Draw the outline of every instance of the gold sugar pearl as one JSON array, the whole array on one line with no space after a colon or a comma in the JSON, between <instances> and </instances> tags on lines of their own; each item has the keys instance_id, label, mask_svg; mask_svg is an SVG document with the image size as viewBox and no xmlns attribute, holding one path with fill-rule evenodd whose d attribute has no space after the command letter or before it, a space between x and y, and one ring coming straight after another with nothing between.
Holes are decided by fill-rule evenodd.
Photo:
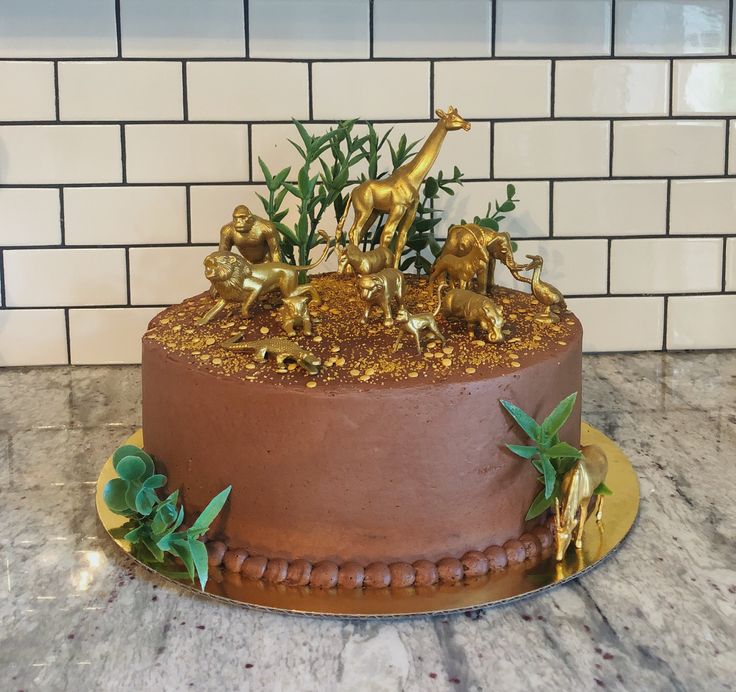
<instances>
[{"instance_id":1,"label":"gold sugar pearl","mask_svg":"<svg viewBox=\"0 0 736 692\"><path fill-rule=\"evenodd\" d=\"M424 358L430 359L434 357L432 353L426 352L424 352L423 355Z\"/></svg>"},{"instance_id":2,"label":"gold sugar pearl","mask_svg":"<svg viewBox=\"0 0 736 692\"><path fill-rule=\"evenodd\" d=\"M474 367L467 367L464 371L468 374L473 374L476 372L476 368Z\"/></svg>"},{"instance_id":3,"label":"gold sugar pearl","mask_svg":"<svg viewBox=\"0 0 736 692\"><path fill-rule=\"evenodd\" d=\"M428 343L427 346L429 349L433 349L437 347L438 343L437 341L432 341Z\"/></svg>"},{"instance_id":4,"label":"gold sugar pearl","mask_svg":"<svg viewBox=\"0 0 736 692\"><path fill-rule=\"evenodd\" d=\"M261 334L268 334L270 330L268 329L270 328L263 326L265 327L261 327L259 331L260 331Z\"/></svg>"},{"instance_id":5,"label":"gold sugar pearl","mask_svg":"<svg viewBox=\"0 0 736 692\"><path fill-rule=\"evenodd\" d=\"M369 377L374 375L375 373L375 369L371 367L370 367L365 370L365 375Z\"/></svg>"},{"instance_id":6,"label":"gold sugar pearl","mask_svg":"<svg viewBox=\"0 0 736 692\"><path fill-rule=\"evenodd\" d=\"M314 388L317 386L317 382L312 380L306 382L306 387L309 388Z\"/></svg>"},{"instance_id":7,"label":"gold sugar pearl","mask_svg":"<svg viewBox=\"0 0 736 692\"><path fill-rule=\"evenodd\" d=\"M345 365L345 361L346 362L344 357L339 357L341 358L336 359L335 363L339 366L341 366Z\"/></svg>"},{"instance_id":8,"label":"gold sugar pearl","mask_svg":"<svg viewBox=\"0 0 736 692\"><path fill-rule=\"evenodd\" d=\"M248 329L247 325L242 325L238 327L238 330L244 331Z\"/></svg>"},{"instance_id":9,"label":"gold sugar pearl","mask_svg":"<svg viewBox=\"0 0 736 692\"><path fill-rule=\"evenodd\" d=\"M176 332L181 331L181 325L177 325L172 328L172 331Z\"/></svg>"},{"instance_id":10,"label":"gold sugar pearl","mask_svg":"<svg viewBox=\"0 0 736 692\"><path fill-rule=\"evenodd\" d=\"M452 346L446 346L441 350L446 354L452 354L454 350L454 347Z\"/></svg>"},{"instance_id":11,"label":"gold sugar pearl","mask_svg":"<svg viewBox=\"0 0 736 692\"><path fill-rule=\"evenodd\" d=\"M510 353L509 352L508 357L513 360L518 360L519 358L519 356L515 353Z\"/></svg>"},{"instance_id":12,"label":"gold sugar pearl","mask_svg":"<svg viewBox=\"0 0 736 692\"><path fill-rule=\"evenodd\" d=\"M215 344L216 342L216 340L215 339L210 337L211 338L207 338L205 342L205 345L209 346Z\"/></svg>"},{"instance_id":13,"label":"gold sugar pearl","mask_svg":"<svg viewBox=\"0 0 736 692\"><path fill-rule=\"evenodd\" d=\"M521 367L521 364L517 361L513 361L509 364L513 367L517 367L515 368Z\"/></svg>"},{"instance_id":14,"label":"gold sugar pearl","mask_svg":"<svg viewBox=\"0 0 736 692\"><path fill-rule=\"evenodd\" d=\"M359 376L360 374L360 370L356 369L352 369L351 368L350 373L352 376Z\"/></svg>"},{"instance_id":15,"label":"gold sugar pearl","mask_svg":"<svg viewBox=\"0 0 736 692\"><path fill-rule=\"evenodd\" d=\"M215 365L221 365L222 363L222 359L218 357L216 357L212 359L212 363Z\"/></svg>"},{"instance_id":16,"label":"gold sugar pearl","mask_svg":"<svg viewBox=\"0 0 736 692\"><path fill-rule=\"evenodd\" d=\"M256 364L251 362L252 363L247 363L245 366L245 368L251 370L256 368Z\"/></svg>"},{"instance_id":17,"label":"gold sugar pearl","mask_svg":"<svg viewBox=\"0 0 736 692\"><path fill-rule=\"evenodd\" d=\"M367 381L370 379L368 375L362 375L357 378L361 381Z\"/></svg>"},{"instance_id":18,"label":"gold sugar pearl","mask_svg":"<svg viewBox=\"0 0 736 692\"><path fill-rule=\"evenodd\" d=\"M210 355L206 354L204 354L200 356L200 358L202 361L206 361L210 359Z\"/></svg>"},{"instance_id":19,"label":"gold sugar pearl","mask_svg":"<svg viewBox=\"0 0 736 692\"><path fill-rule=\"evenodd\" d=\"M289 363L287 367L288 372L289 371L292 371L296 369L297 365L294 363Z\"/></svg>"},{"instance_id":20,"label":"gold sugar pearl","mask_svg":"<svg viewBox=\"0 0 736 692\"><path fill-rule=\"evenodd\" d=\"M411 378L417 378L419 375L419 373L415 371L412 371L408 372L408 377Z\"/></svg>"},{"instance_id":21,"label":"gold sugar pearl","mask_svg":"<svg viewBox=\"0 0 736 692\"><path fill-rule=\"evenodd\" d=\"M441 361L442 364L447 367L451 365L453 361L451 359L447 358L443 358Z\"/></svg>"},{"instance_id":22,"label":"gold sugar pearl","mask_svg":"<svg viewBox=\"0 0 736 692\"><path fill-rule=\"evenodd\" d=\"M340 352L341 349L340 346L333 346L329 349L332 353L336 353Z\"/></svg>"},{"instance_id":23,"label":"gold sugar pearl","mask_svg":"<svg viewBox=\"0 0 736 692\"><path fill-rule=\"evenodd\" d=\"M557 343L560 345L564 346L568 344L567 343L566 341L558 341Z\"/></svg>"},{"instance_id":24,"label":"gold sugar pearl","mask_svg":"<svg viewBox=\"0 0 736 692\"><path fill-rule=\"evenodd\" d=\"M312 340L316 343L320 343L323 339L323 337L318 335L319 336L314 336Z\"/></svg>"},{"instance_id":25,"label":"gold sugar pearl","mask_svg":"<svg viewBox=\"0 0 736 692\"><path fill-rule=\"evenodd\" d=\"M478 346L485 346L486 344L486 342L482 340L478 339L476 339L472 341L472 344Z\"/></svg>"}]
</instances>

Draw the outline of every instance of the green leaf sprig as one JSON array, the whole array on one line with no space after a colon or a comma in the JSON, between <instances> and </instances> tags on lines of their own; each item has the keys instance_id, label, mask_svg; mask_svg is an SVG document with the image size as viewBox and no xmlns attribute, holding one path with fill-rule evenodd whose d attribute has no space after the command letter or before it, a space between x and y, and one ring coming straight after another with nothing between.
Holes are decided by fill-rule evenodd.
<instances>
[{"instance_id":1,"label":"green leaf sprig","mask_svg":"<svg viewBox=\"0 0 736 692\"><path fill-rule=\"evenodd\" d=\"M559 496L561 479L582 456L581 452L571 445L560 440L558 433L570 416L574 407L577 396L577 391L561 401L540 425L532 417L517 406L506 400L501 400L501 404L532 441L533 445L506 444L507 448L516 455L531 462L534 467L540 474L540 481L544 487L535 498L526 515L527 520L537 517L550 507Z\"/></svg>"},{"instance_id":2,"label":"green leaf sprig","mask_svg":"<svg viewBox=\"0 0 736 692\"><path fill-rule=\"evenodd\" d=\"M167 561L167 556L179 558L186 568L186 573L177 573L168 568L167 573L177 576L187 576L193 581L197 577L203 590L208 579L208 563L206 547L200 538L205 533L224 505L231 490L230 485L211 500L193 524L187 529L179 530L184 520L184 508L178 505L179 490L175 491L163 500L158 497L157 490L166 484L166 476L155 473L153 460L146 452L134 445L124 445L116 450L112 458L113 466L119 477L109 480L103 490L103 499L112 512L129 518L125 524L110 533L116 538L123 538L131 543L136 557L160 570Z\"/></svg>"},{"instance_id":3,"label":"green leaf sprig","mask_svg":"<svg viewBox=\"0 0 736 692\"><path fill-rule=\"evenodd\" d=\"M505 219L507 214L515 210L519 200L515 198L516 190L515 186L509 182L506 187L507 199L500 204L497 200L492 204L489 202L484 216L474 216L473 223L490 229L497 232L499 231L499 222ZM512 249L514 252L518 249L516 243L512 240ZM460 223L464 224L467 222L463 219ZM492 209L495 205L495 211Z\"/></svg>"}]
</instances>

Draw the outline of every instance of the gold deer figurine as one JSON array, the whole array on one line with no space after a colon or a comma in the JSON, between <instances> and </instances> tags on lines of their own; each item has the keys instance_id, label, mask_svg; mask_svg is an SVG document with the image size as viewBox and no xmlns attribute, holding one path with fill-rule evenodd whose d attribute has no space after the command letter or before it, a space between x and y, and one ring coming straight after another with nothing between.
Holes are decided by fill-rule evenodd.
<instances>
[{"instance_id":1,"label":"gold deer figurine","mask_svg":"<svg viewBox=\"0 0 736 692\"><path fill-rule=\"evenodd\" d=\"M422 332L428 332L435 338L440 340L443 346L447 342L444 336L439 329L435 317L432 313L420 313L412 314L402 305L397 311L395 321L399 328L399 333L391 351L395 352L399 349L404 333L412 335L415 339L418 355L422 355Z\"/></svg>"},{"instance_id":2,"label":"gold deer figurine","mask_svg":"<svg viewBox=\"0 0 736 692\"><path fill-rule=\"evenodd\" d=\"M461 129L468 132L472 126L460 116L456 108L450 106L447 112L436 110L439 121L417 154L408 162L398 168L384 179L364 181L351 191L344 212L337 225L336 240L339 244L350 207L354 208L355 217L348 234L349 240L357 246L366 232L371 227L380 214L388 214L387 219L381 234L380 245L388 249L398 229L398 237L394 251L393 267L398 268L409 229L413 223L419 203L419 188L435 162L447 132Z\"/></svg>"},{"instance_id":3,"label":"gold deer figurine","mask_svg":"<svg viewBox=\"0 0 736 692\"><path fill-rule=\"evenodd\" d=\"M562 561L575 533L575 549L582 549L584 525L588 514L589 503L596 490L605 480L608 468L608 462L605 454L601 448L595 445L588 445L581 448L583 457L563 476L560 485L560 498L555 500L556 561ZM602 518L603 496L599 494L596 498L594 512L599 523Z\"/></svg>"},{"instance_id":4,"label":"gold deer figurine","mask_svg":"<svg viewBox=\"0 0 736 692\"><path fill-rule=\"evenodd\" d=\"M527 255L525 256L532 261L526 267L526 269L533 269L533 274L531 280L531 289L532 293L537 300L545 309L535 317L535 320L542 323L555 323L559 322L559 314L567 309L566 303L563 295L557 288L548 283L542 281L540 277L543 264L543 257L536 255Z\"/></svg>"}]
</instances>

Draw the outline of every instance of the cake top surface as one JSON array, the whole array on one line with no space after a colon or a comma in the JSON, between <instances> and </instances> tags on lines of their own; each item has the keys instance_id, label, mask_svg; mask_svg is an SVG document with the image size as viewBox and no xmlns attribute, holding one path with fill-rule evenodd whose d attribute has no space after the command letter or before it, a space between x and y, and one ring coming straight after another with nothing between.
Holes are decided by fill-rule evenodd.
<instances>
[{"instance_id":1,"label":"cake top surface","mask_svg":"<svg viewBox=\"0 0 736 692\"><path fill-rule=\"evenodd\" d=\"M500 287L494 289L493 298L503 312L505 341L491 344L481 330L471 336L464 322L437 317L437 324L446 338L446 345L430 338L422 356L418 354L413 336L403 331L399 351L391 352L399 333L399 326L385 327L377 310L372 313L367 325L360 322L364 304L358 296L354 278L329 273L313 275L311 281L322 298L322 305L310 304L314 334L308 337L300 330L288 339L321 359L323 368L313 376L289 360L280 365L269 356L267 362L258 362L254 350L233 351L225 349L222 344L227 338L242 335L242 341L256 341L284 336L275 308L279 302L278 293L271 294L252 310L251 317L246 320L241 316L237 305L208 324L200 326L195 323L214 302L208 293L203 293L164 310L152 320L143 340L155 344L169 355L213 374L249 381L289 386L355 385L359 386L403 383L413 385L469 380L513 372L565 350L578 342L582 330L579 322L571 312L565 312L558 324L539 323L535 319L541 307L531 294ZM437 304L437 289L424 278L406 276L405 302L412 313L433 312Z\"/></svg>"}]
</instances>

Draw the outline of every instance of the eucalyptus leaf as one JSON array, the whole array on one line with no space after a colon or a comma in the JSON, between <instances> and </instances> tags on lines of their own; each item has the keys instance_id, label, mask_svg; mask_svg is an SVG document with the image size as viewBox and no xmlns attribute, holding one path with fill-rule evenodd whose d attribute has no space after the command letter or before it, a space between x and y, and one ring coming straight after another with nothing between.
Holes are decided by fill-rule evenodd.
<instances>
[{"instance_id":1,"label":"eucalyptus leaf","mask_svg":"<svg viewBox=\"0 0 736 692\"><path fill-rule=\"evenodd\" d=\"M157 498L154 490L150 490L143 485L136 495L135 500L135 508L137 512L143 516L148 516L152 511Z\"/></svg>"},{"instance_id":2,"label":"eucalyptus leaf","mask_svg":"<svg viewBox=\"0 0 736 692\"><path fill-rule=\"evenodd\" d=\"M166 475L160 474L155 474L145 479L144 483L144 487L152 489L156 489L165 486L167 479Z\"/></svg>"},{"instance_id":3,"label":"eucalyptus leaf","mask_svg":"<svg viewBox=\"0 0 736 692\"><path fill-rule=\"evenodd\" d=\"M154 473L154 463L151 457L142 449L134 445L123 445L113 453L113 468L117 471L118 463L124 458L128 456L136 456L144 462L146 469L144 477L148 477Z\"/></svg>"},{"instance_id":4,"label":"eucalyptus leaf","mask_svg":"<svg viewBox=\"0 0 736 692\"><path fill-rule=\"evenodd\" d=\"M120 460L115 470L122 479L129 481L135 481L143 477L146 471L146 464L138 457L129 455Z\"/></svg>"},{"instance_id":5,"label":"eucalyptus leaf","mask_svg":"<svg viewBox=\"0 0 736 692\"><path fill-rule=\"evenodd\" d=\"M119 478L114 478L107 482L103 490L103 499L110 510L117 514L125 514L129 508L126 498L126 494L128 489L128 482Z\"/></svg>"}]
</instances>

